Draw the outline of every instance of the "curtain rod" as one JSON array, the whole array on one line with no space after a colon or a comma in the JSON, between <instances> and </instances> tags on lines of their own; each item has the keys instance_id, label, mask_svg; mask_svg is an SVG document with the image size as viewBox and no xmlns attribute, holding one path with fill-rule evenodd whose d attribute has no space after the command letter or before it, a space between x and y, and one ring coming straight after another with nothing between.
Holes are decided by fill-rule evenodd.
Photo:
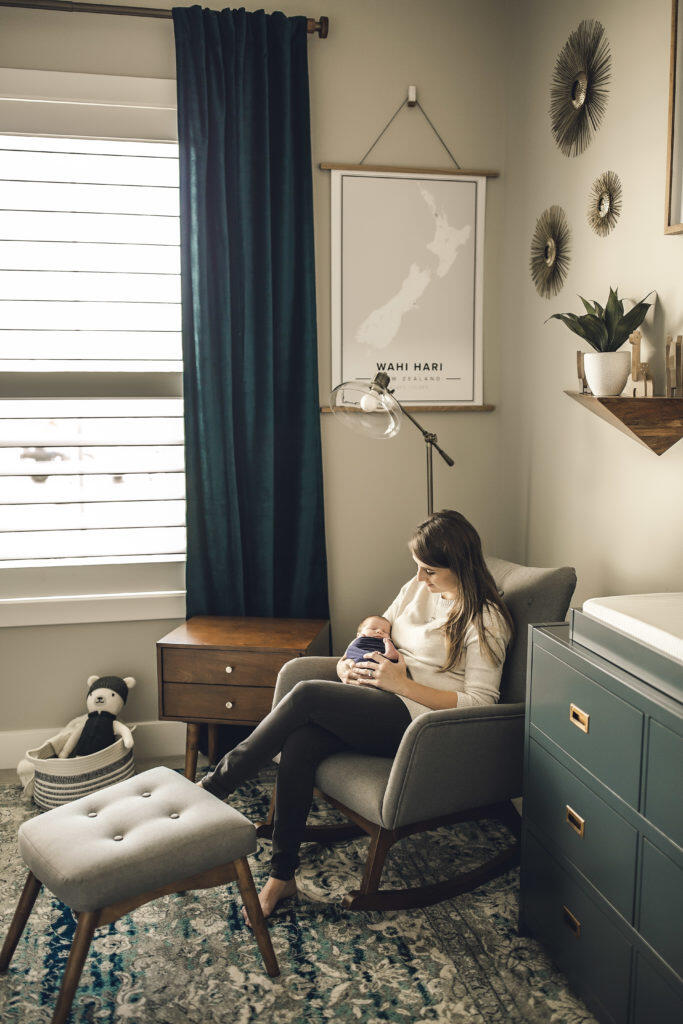
<instances>
[{"instance_id":1,"label":"curtain rod","mask_svg":"<svg viewBox=\"0 0 683 1024\"><path fill-rule=\"evenodd\" d=\"M109 4L105 3L72 2L72 0L0 0L0 6L70 12L71 13L86 13L131 16L167 19L172 19L172 14L169 9ZM318 19L307 18L307 30L309 34L318 34L321 39L328 37L329 23L329 17L323 16Z\"/></svg>"}]
</instances>

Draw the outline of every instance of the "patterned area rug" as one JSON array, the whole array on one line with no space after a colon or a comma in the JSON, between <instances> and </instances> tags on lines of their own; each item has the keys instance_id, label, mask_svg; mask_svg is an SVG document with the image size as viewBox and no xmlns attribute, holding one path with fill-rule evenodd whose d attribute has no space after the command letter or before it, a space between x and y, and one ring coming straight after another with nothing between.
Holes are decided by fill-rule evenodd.
<instances>
[{"instance_id":1,"label":"patterned area rug","mask_svg":"<svg viewBox=\"0 0 683 1024\"><path fill-rule=\"evenodd\" d=\"M359 884L368 839L360 839L333 846L304 845L297 881L303 895L273 916L270 932L282 974L277 980L267 977L251 932L244 923L235 886L163 898L96 932L70 1017L72 1024L246 1024L275 1021L279 1024L329 1024L333 1022L447 1022L451 1024L595 1024L536 941L516 935L518 872L513 870L477 890L430 908L398 912L345 912L339 903L343 893ZM0 1017L5 1024L49 1024L76 923L67 907L42 890L7 974L0 976ZM493 822L482 822L409 837L391 849L382 883L393 887L448 876L454 863L471 868L509 841L505 828ZM3 939L26 875L14 841L19 824L37 811L20 803L18 787L0 786L0 924ZM235 806L255 822L265 816L273 773L269 769L232 798ZM270 843L263 840L250 860L257 887L267 878ZM332 812L314 807L312 820L333 820Z\"/></svg>"}]
</instances>

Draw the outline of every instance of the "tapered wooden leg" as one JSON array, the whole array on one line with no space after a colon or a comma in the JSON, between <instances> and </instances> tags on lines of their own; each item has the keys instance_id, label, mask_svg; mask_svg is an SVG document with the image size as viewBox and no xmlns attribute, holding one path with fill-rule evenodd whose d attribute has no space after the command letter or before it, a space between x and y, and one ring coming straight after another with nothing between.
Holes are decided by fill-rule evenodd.
<instances>
[{"instance_id":1,"label":"tapered wooden leg","mask_svg":"<svg viewBox=\"0 0 683 1024\"><path fill-rule=\"evenodd\" d=\"M218 725L208 725L208 757L210 765L216 765L218 758Z\"/></svg>"},{"instance_id":2,"label":"tapered wooden leg","mask_svg":"<svg viewBox=\"0 0 683 1024\"><path fill-rule=\"evenodd\" d=\"M38 894L42 886L41 882L29 871L24 888L20 897L11 923L0 954L0 972L6 971L8 967L36 900Z\"/></svg>"},{"instance_id":3,"label":"tapered wooden leg","mask_svg":"<svg viewBox=\"0 0 683 1024\"><path fill-rule=\"evenodd\" d=\"M195 781L198 751L200 728L199 724L192 723L188 723L187 726L185 759L185 777L193 782Z\"/></svg>"},{"instance_id":4,"label":"tapered wooden leg","mask_svg":"<svg viewBox=\"0 0 683 1024\"><path fill-rule=\"evenodd\" d=\"M378 827L377 832L372 836L360 889L361 894L368 894L377 892L386 856L395 839L390 831Z\"/></svg>"},{"instance_id":5,"label":"tapered wooden leg","mask_svg":"<svg viewBox=\"0 0 683 1024\"><path fill-rule=\"evenodd\" d=\"M260 904L247 859L243 857L234 862L237 875L237 880L241 896L249 917L259 949L261 953L268 974L272 977L279 976L280 972L264 916Z\"/></svg>"},{"instance_id":6,"label":"tapered wooden leg","mask_svg":"<svg viewBox=\"0 0 683 1024\"><path fill-rule=\"evenodd\" d=\"M98 923L99 911L80 913L75 934L59 992L56 1006L52 1020L52 1024L65 1024L90 946L93 934Z\"/></svg>"}]
</instances>

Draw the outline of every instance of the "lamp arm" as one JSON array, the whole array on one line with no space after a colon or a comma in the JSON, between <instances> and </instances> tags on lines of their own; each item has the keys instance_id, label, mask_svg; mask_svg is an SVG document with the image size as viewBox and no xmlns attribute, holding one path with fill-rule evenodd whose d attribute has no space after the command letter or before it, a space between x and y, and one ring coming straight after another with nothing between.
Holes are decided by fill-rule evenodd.
<instances>
[{"instance_id":1,"label":"lamp arm","mask_svg":"<svg viewBox=\"0 0 683 1024\"><path fill-rule=\"evenodd\" d=\"M402 405L396 397L392 395L394 399L404 415L412 422L423 435L425 442L433 446L450 468L454 465L454 461L448 454L444 452L438 444L436 434L430 432L425 429L421 425Z\"/></svg>"}]
</instances>

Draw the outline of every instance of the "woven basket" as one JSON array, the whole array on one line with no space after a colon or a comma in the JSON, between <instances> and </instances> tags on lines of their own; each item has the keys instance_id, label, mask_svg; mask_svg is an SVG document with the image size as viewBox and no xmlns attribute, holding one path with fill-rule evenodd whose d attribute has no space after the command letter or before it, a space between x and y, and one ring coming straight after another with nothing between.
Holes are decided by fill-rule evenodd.
<instances>
[{"instance_id":1,"label":"woven basket","mask_svg":"<svg viewBox=\"0 0 683 1024\"><path fill-rule=\"evenodd\" d=\"M59 759L51 741L47 741L39 748L27 751L26 759L35 770L33 797L35 804L44 809L50 809L134 776L135 766L133 748L127 750L119 737L113 744L92 754L78 757Z\"/></svg>"}]
</instances>

